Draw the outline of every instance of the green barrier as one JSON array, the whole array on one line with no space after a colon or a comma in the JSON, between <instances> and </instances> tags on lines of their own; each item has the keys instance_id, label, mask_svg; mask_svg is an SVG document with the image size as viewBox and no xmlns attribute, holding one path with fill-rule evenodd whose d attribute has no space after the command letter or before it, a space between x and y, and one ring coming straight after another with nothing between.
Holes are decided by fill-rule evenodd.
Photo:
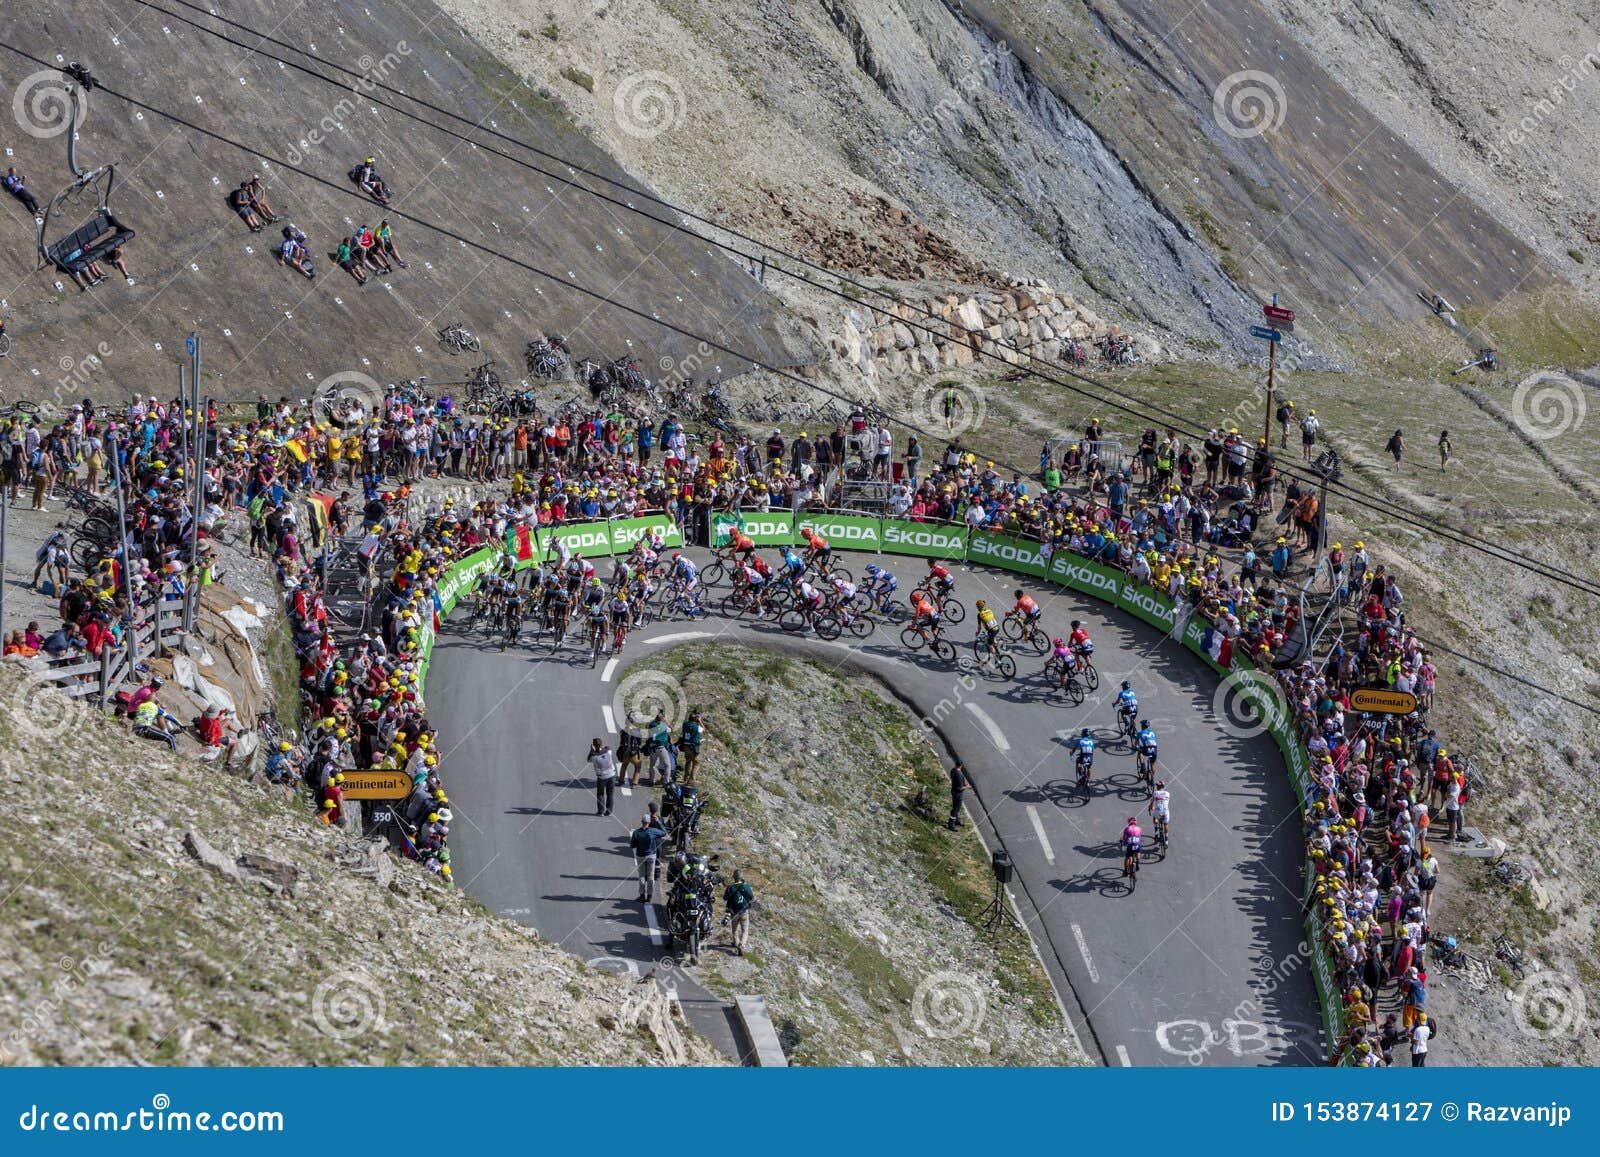
<instances>
[{"instance_id":1,"label":"green barrier","mask_svg":"<svg viewBox=\"0 0 1600 1157\"><path fill-rule=\"evenodd\" d=\"M1039 578L1047 578L1049 570L1038 541L980 531L974 531L968 545L967 560Z\"/></svg>"},{"instance_id":2,"label":"green barrier","mask_svg":"<svg viewBox=\"0 0 1600 1157\"><path fill-rule=\"evenodd\" d=\"M725 545L730 538L734 528L740 528L758 546L780 546L792 544L795 540L794 515L791 511L779 510L764 512L748 512L741 515L715 514L712 520L712 545L719 547Z\"/></svg>"},{"instance_id":3,"label":"green barrier","mask_svg":"<svg viewBox=\"0 0 1600 1157\"><path fill-rule=\"evenodd\" d=\"M587 556L610 556L614 551L611 531L606 522L594 522L540 529L536 549L536 557L542 558L551 555L553 543L563 541L572 553L581 553Z\"/></svg>"},{"instance_id":4,"label":"green barrier","mask_svg":"<svg viewBox=\"0 0 1600 1157\"><path fill-rule=\"evenodd\" d=\"M675 523L664 514L611 521L609 525L613 554L625 554L633 547L634 543L652 530L660 530L664 545L675 549L684 545L681 531Z\"/></svg>"},{"instance_id":5,"label":"green barrier","mask_svg":"<svg viewBox=\"0 0 1600 1157\"><path fill-rule=\"evenodd\" d=\"M876 552L881 549L881 520L877 518L845 515L818 514L814 515L801 515L797 518L794 533L795 541L801 540L803 531L810 528L829 542L830 548Z\"/></svg>"},{"instance_id":6,"label":"green barrier","mask_svg":"<svg viewBox=\"0 0 1600 1157\"><path fill-rule=\"evenodd\" d=\"M884 553L908 554L936 558L947 561L961 561L967 558L966 533L963 527L889 519L882 519L881 523L880 548Z\"/></svg>"},{"instance_id":7,"label":"green barrier","mask_svg":"<svg viewBox=\"0 0 1600 1157\"><path fill-rule=\"evenodd\" d=\"M1324 1034L1330 1056L1344 1032L1344 1013L1328 956L1321 948L1323 926L1320 914L1313 910L1306 920L1306 940L1311 960L1313 981L1317 991L1322 1012Z\"/></svg>"}]
</instances>

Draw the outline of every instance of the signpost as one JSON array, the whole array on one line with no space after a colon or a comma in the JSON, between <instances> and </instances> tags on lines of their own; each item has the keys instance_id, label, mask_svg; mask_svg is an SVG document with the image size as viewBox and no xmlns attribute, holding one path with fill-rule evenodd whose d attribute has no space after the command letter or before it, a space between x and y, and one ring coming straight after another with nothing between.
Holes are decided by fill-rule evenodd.
<instances>
[{"instance_id":1,"label":"signpost","mask_svg":"<svg viewBox=\"0 0 1600 1157\"><path fill-rule=\"evenodd\" d=\"M401 800L411 794L413 787L410 777L398 768L374 768L372 769L342 771L345 779L341 787L345 798L351 800Z\"/></svg>"},{"instance_id":2,"label":"signpost","mask_svg":"<svg viewBox=\"0 0 1600 1157\"><path fill-rule=\"evenodd\" d=\"M1272 303L1263 307L1263 315L1271 323L1271 327L1261 326L1252 327L1251 335L1269 342L1269 369L1264 424L1263 444L1270 445L1270 433L1273 414L1273 399L1275 383L1275 365L1277 344L1282 340L1284 331L1292 332L1295 319L1294 311L1278 304L1278 296L1274 293Z\"/></svg>"},{"instance_id":3,"label":"signpost","mask_svg":"<svg viewBox=\"0 0 1600 1157\"><path fill-rule=\"evenodd\" d=\"M1351 706L1354 710L1378 714L1408 715L1417 710L1418 705L1415 695L1409 692L1399 691L1382 688L1361 688L1351 694Z\"/></svg>"}]
</instances>

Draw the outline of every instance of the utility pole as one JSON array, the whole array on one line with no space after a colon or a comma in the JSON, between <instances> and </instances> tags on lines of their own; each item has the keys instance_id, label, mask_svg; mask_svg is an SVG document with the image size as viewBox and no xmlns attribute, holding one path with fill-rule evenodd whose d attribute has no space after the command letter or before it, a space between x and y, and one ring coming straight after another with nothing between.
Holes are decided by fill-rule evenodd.
<instances>
[{"instance_id":1,"label":"utility pole","mask_svg":"<svg viewBox=\"0 0 1600 1157\"><path fill-rule=\"evenodd\" d=\"M1319 500L1317 520L1315 528L1317 535L1317 547L1311 563L1311 571L1315 571L1326 548L1327 536L1327 493L1329 483L1340 479L1342 474L1339 455L1334 449L1328 449L1323 451L1313 463L1313 468L1319 476Z\"/></svg>"},{"instance_id":2,"label":"utility pole","mask_svg":"<svg viewBox=\"0 0 1600 1157\"><path fill-rule=\"evenodd\" d=\"M189 391L186 380L186 368L181 361L178 365L178 383L179 387L178 402L181 407L188 408ZM186 461L188 457L188 422L186 418L180 425L180 447L181 455L180 460Z\"/></svg>"},{"instance_id":3,"label":"utility pole","mask_svg":"<svg viewBox=\"0 0 1600 1157\"><path fill-rule=\"evenodd\" d=\"M1263 442L1270 448L1270 433L1274 412L1273 404L1275 383L1275 365L1278 342L1273 341L1269 343L1269 366L1266 393ZM1273 301L1276 302L1276 294Z\"/></svg>"}]
</instances>

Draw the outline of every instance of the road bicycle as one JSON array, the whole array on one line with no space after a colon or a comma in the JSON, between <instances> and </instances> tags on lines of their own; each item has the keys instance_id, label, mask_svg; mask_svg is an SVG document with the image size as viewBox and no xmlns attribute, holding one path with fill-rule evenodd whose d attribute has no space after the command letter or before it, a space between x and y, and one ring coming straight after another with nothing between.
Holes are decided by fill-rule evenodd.
<instances>
[{"instance_id":1,"label":"road bicycle","mask_svg":"<svg viewBox=\"0 0 1600 1157\"><path fill-rule=\"evenodd\" d=\"M1080 755L1075 761L1076 778L1077 786L1086 796L1090 794L1090 784L1092 773L1092 758L1087 759Z\"/></svg>"},{"instance_id":2,"label":"road bicycle","mask_svg":"<svg viewBox=\"0 0 1600 1157\"><path fill-rule=\"evenodd\" d=\"M1159 847L1164 851L1169 847L1169 824L1167 819L1158 815L1154 817L1155 835Z\"/></svg>"},{"instance_id":3,"label":"road bicycle","mask_svg":"<svg viewBox=\"0 0 1600 1157\"><path fill-rule=\"evenodd\" d=\"M589 634L590 666L594 667L603 648L605 635L605 622L603 618L595 618L591 617L589 621Z\"/></svg>"},{"instance_id":4,"label":"road bicycle","mask_svg":"<svg viewBox=\"0 0 1600 1157\"><path fill-rule=\"evenodd\" d=\"M925 581L916 588L930 598L943 619L953 624L958 624L964 620L966 613L965 605L954 594L942 595L931 584Z\"/></svg>"},{"instance_id":5,"label":"road bicycle","mask_svg":"<svg viewBox=\"0 0 1600 1157\"><path fill-rule=\"evenodd\" d=\"M1009 680L1015 677L1016 671L1015 660L1000 645L997 639L992 639L986 630L980 627L973 640L972 646L976 664L980 670L988 670L991 666L1004 678Z\"/></svg>"},{"instance_id":6,"label":"road bicycle","mask_svg":"<svg viewBox=\"0 0 1600 1157\"><path fill-rule=\"evenodd\" d=\"M764 589L750 587L747 583L737 587L724 597L720 606L722 614L726 617L737 619L748 615L758 619L772 618L775 611Z\"/></svg>"},{"instance_id":7,"label":"road bicycle","mask_svg":"<svg viewBox=\"0 0 1600 1157\"><path fill-rule=\"evenodd\" d=\"M479 353L482 349L481 339L461 323L450 323L438 331L438 340L452 355L463 352Z\"/></svg>"},{"instance_id":8,"label":"road bicycle","mask_svg":"<svg viewBox=\"0 0 1600 1157\"><path fill-rule=\"evenodd\" d=\"M1441 934L1429 937L1435 962L1444 967L1452 969L1463 969L1471 963L1471 957L1460 947L1457 938Z\"/></svg>"},{"instance_id":9,"label":"road bicycle","mask_svg":"<svg viewBox=\"0 0 1600 1157\"><path fill-rule=\"evenodd\" d=\"M1524 979L1525 973L1525 965L1523 952L1503 934L1499 934L1495 938L1494 942L1496 958L1505 964L1518 980Z\"/></svg>"},{"instance_id":10,"label":"road bicycle","mask_svg":"<svg viewBox=\"0 0 1600 1157\"><path fill-rule=\"evenodd\" d=\"M937 627L925 627L913 623L903 629L900 637L903 644L911 650L919 649L926 644L936 657L947 662L953 661L955 654L954 646L940 634Z\"/></svg>"},{"instance_id":11,"label":"road bicycle","mask_svg":"<svg viewBox=\"0 0 1600 1157\"><path fill-rule=\"evenodd\" d=\"M1136 754L1137 767L1139 777L1144 786L1147 796L1154 794L1154 775L1157 758L1154 754L1150 753L1141 745Z\"/></svg>"},{"instance_id":12,"label":"road bicycle","mask_svg":"<svg viewBox=\"0 0 1600 1157\"><path fill-rule=\"evenodd\" d=\"M1124 848L1124 876L1128 881L1129 892L1135 891L1140 867L1141 849L1132 849Z\"/></svg>"},{"instance_id":13,"label":"road bicycle","mask_svg":"<svg viewBox=\"0 0 1600 1157\"><path fill-rule=\"evenodd\" d=\"M9 355L12 345L12 341L3 321L0 321L0 358Z\"/></svg>"},{"instance_id":14,"label":"road bicycle","mask_svg":"<svg viewBox=\"0 0 1600 1157\"><path fill-rule=\"evenodd\" d=\"M1002 629L1007 639L1016 642L1025 642L1033 648L1036 654L1043 655L1051 648L1052 643L1045 631L1040 627L1037 621L1030 621L1017 611L1007 611L1003 618Z\"/></svg>"},{"instance_id":15,"label":"road bicycle","mask_svg":"<svg viewBox=\"0 0 1600 1157\"><path fill-rule=\"evenodd\" d=\"M1086 697L1083 684L1079 682L1074 664L1069 661L1064 661L1053 655L1045 665L1043 673L1048 684L1053 691L1063 694L1073 706L1081 705Z\"/></svg>"}]
</instances>

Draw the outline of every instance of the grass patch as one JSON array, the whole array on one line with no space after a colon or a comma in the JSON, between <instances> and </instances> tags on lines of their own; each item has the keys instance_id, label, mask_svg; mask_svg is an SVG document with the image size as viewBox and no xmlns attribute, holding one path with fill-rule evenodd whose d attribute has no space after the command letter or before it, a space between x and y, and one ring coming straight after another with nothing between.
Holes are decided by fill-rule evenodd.
<instances>
[{"instance_id":1,"label":"grass patch","mask_svg":"<svg viewBox=\"0 0 1600 1157\"><path fill-rule=\"evenodd\" d=\"M594 78L589 74L579 69L570 66L562 69L561 74L565 79L591 93L594 91Z\"/></svg>"}]
</instances>

